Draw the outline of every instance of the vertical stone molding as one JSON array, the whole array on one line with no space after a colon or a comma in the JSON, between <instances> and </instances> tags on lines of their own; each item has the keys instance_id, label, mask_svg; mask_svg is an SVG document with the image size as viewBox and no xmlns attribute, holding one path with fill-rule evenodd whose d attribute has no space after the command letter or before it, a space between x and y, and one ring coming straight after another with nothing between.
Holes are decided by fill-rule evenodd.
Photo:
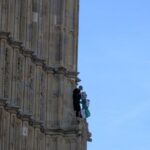
<instances>
[{"instance_id":1,"label":"vertical stone molding","mask_svg":"<svg viewBox=\"0 0 150 150\"><path fill-rule=\"evenodd\" d=\"M38 54L38 50L36 49L38 49L37 45L38 47L37 43L38 45L37 40L38 42L38 21L39 17L38 6L38 1L40 0L32 0L32 36L31 34L32 39L31 40L32 46L31 46L36 56Z\"/></svg>"},{"instance_id":2,"label":"vertical stone molding","mask_svg":"<svg viewBox=\"0 0 150 150\"><path fill-rule=\"evenodd\" d=\"M4 65L5 51L5 40L0 39L0 97L4 97L4 79L5 77L4 78L5 69Z\"/></svg>"},{"instance_id":3,"label":"vertical stone molding","mask_svg":"<svg viewBox=\"0 0 150 150\"><path fill-rule=\"evenodd\" d=\"M2 148L2 149L9 150L10 148L10 130L11 130L10 126L11 122L10 123L11 119L10 121L11 116L9 112L6 112L4 109L3 112L3 117L2 115L3 119L2 123L3 122L2 132L3 130L2 135L3 133L2 137L1 141L2 139L2 146L1 144Z\"/></svg>"},{"instance_id":4,"label":"vertical stone molding","mask_svg":"<svg viewBox=\"0 0 150 150\"><path fill-rule=\"evenodd\" d=\"M9 10L8 12L9 8L9 1L8 0L2 1L4 0L0 0L0 13L1 11L0 16L0 31L8 31L8 22Z\"/></svg>"},{"instance_id":5,"label":"vertical stone molding","mask_svg":"<svg viewBox=\"0 0 150 150\"><path fill-rule=\"evenodd\" d=\"M41 72L41 66L40 65L36 65L36 78L35 93L35 118L36 120L40 120L40 106L41 102L40 101L40 96L41 94L40 91L41 93L40 88L40 83L41 75L40 70Z\"/></svg>"},{"instance_id":6,"label":"vertical stone molding","mask_svg":"<svg viewBox=\"0 0 150 150\"><path fill-rule=\"evenodd\" d=\"M13 73L12 75L13 70L13 66L14 68L12 61L13 63L13 48L9 46L7 46L6 48L5 46L4 59L4 81L3 79L4 83L4 98L7 98L9 101L9 103L13 103L12 96L12 81L13 83L12 79Z\"/></svg>"},{"instance_id":7,"label":"vertical stone molding","mask_svg":"<svg viewBox=\"0 0 150 150\"><path fill-rule=\"evenodd\" d=\"M23 104L24 102L23 103L24 99L24 79L25 79L24 75L25 65L24 66L25 62L25 58L24 55L23 55L19 53L17 59L17 72L16 70L17 74L17 104L21 109L22 111L23 109Z\"/></svg>"}]
</instances>

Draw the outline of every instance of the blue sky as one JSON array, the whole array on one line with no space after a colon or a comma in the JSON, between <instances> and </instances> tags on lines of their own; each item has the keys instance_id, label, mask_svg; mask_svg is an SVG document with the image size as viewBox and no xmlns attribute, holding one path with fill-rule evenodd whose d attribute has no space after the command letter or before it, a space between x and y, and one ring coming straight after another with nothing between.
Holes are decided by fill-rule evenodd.
<instances>
[{"instance_id":1,"label":"blue sky","mask_svg":"<svg viewBox=\"0 0 150 150\"><path fill-rule=\"evenodd\" d=\"M93 142L88 144L88 150L150 150L150 1L148 0L80 0L80 6L79 51L79 63L78 68L80 73L81 83L86 91L91 102L90 108L92 115L88 120L90 130L93 135Z\"/></svg>"}]
</instances>

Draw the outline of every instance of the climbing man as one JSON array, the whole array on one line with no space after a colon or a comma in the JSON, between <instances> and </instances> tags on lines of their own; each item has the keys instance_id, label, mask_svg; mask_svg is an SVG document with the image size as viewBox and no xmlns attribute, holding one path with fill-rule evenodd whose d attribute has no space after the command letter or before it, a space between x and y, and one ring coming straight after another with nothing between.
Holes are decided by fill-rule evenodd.
<instances>
[{"instance_id":1,"label":"climbing man","mask_svg":"<svg viewBox=\"0 0 150 150\"><path fill-rule=\"evenodd\" d=\"M80 103L81 97L81 90L84 88L81 86L78 87L80 88L75 88L73 91L73 104L74 110L76 114L76 117L78 117L82 118L81 111Z\"/></svg>"}]
</instances>

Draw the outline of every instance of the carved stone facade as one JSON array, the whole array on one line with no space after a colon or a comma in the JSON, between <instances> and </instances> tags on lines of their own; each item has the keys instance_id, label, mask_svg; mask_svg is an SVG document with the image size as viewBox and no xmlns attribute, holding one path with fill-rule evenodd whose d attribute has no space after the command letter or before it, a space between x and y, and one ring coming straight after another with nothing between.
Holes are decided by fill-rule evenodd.
<instances>
[{"instance_id":1,"label":"carved stone facade","mask_svg":"<svg viewBox=\"0 0 150 150\"><path fill-rule=\"evenodd\" d=\"M87 120L76 118L73 110L72 97L72 92L76 85L79 79L77 77L77 55L78 33L78 24L79 0L0 0L0 150L86 150L87 141L90 140L90 134L88 130Z\"/></svg>"}]
</instances>

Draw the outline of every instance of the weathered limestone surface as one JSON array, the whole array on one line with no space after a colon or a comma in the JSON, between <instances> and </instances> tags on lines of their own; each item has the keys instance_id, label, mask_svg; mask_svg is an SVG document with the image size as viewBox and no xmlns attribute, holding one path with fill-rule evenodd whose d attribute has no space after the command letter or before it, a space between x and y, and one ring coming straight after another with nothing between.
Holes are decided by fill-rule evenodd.
<instances>
[{"instance_id":1,"label":"weathered limestone surface","mask_svg":"<svg viewBox=\"0 0 150 150\"><path fill-rule=\"evenodd\" d=\"M79 0L0 0L0 150L80 150L86 150L86 144L89 139L90 141L90 134L88 131L88 126L85 120L76 118L73 110L72 99L72 92L78 81L77 74L77 56L78 34L78 24Z\"/></svg>"}]
</instances>

